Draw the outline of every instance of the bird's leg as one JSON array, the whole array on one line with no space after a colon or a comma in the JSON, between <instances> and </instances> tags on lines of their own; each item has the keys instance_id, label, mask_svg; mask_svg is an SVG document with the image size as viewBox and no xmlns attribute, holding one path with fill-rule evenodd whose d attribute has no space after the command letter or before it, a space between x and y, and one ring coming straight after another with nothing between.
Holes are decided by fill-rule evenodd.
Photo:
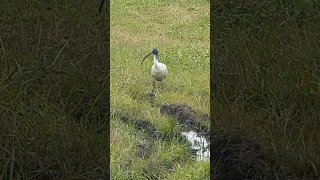
<instances>
[{"instance_id":1,"label":"bird's leg","mask_svg":"<svg viewBox=\"0 0 320 180\"><path fill-rule=\"evenodd\" d=\"M163 92L164 84L164 80L162 80L161 83L162 87L161 88Z\"/></svg>"},{"instance_id":2,"label":"bird's leg","mask_svg":"<svg viewBox=\"0 0 320 180\"><path fill-rule=\"evenodd\" d=\"M154 78L152 84L153 82L152 94L154 91L156 83L156 80Z\"/></svg>"}]
</instances>

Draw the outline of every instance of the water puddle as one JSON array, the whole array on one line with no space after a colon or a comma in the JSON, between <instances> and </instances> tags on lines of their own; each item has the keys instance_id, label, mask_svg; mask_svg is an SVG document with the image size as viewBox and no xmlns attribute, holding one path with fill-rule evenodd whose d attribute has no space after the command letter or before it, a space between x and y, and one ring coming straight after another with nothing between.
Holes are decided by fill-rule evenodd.
<instances>
[{"instance_id":1,"label":"water puddle","mask_svg":"<svg viewBox=\"0 0 320 180\"><path fill-rule=\"evenodd\" d=\"M198 163L200 161L206 161L210 159L210 145L205 136L203 136L193 131L190 131L186 132L182 132L181 135L183 135L191 144L191 148L196 151L197 159Z\"/></svg>"}]
</instances>

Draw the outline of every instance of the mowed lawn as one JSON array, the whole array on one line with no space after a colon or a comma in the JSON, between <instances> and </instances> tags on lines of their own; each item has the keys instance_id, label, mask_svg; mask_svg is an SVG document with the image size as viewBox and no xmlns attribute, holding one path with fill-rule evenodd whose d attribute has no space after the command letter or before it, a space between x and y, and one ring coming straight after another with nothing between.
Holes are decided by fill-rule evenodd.
<instances>
[{"instance_id":1,"label":"mowed lawn","mask_svg":"<svg viewBox=\"0 0 320 180\"><path fill-rule=\"evenodd\" d=\"M188 144L180 142L176 135L182 130L173 119L160 114L159 109L162 104L169 103L184 103L191 107L199 117L208 117L201 123L209 128L210 100L209 94L210 68L209 53L210 49L209 32L209 16L210 12L209 1L160 1L156 0L132 1L118 0L120 1L111 1L110 39L111 53L110 67L111 71L110 83L111 109L110 135L111 167L111 179L209 179L209 161L203 162L196 162L194 157L189 151ZM168 73L162 92L157 89L155 93L155 107L152 107L146 96L152 89L151 67L154 61L151 56L141 65L142 58L154 48L159 50L159 61L167 65ZM166 138L161 140L150 137L144 132L135 128L133 124L137 119L141 119L149 123ZM123 119L127 119L129 123L124 123Z\"/></svg>"}]
</instances>

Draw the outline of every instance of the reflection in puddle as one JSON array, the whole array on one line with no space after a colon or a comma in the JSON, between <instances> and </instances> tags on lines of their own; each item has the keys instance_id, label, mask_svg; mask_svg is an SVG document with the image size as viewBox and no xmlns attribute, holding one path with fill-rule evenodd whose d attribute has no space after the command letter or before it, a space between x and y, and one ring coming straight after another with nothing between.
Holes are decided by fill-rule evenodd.
<instances>
[{"instance_id":1,"label":"reflection in puddle","mask_svg":"<svg viewBox=\"0 0 320 180\"><path fill-rule=\"evenodd\" d=\"M180 133L185 137L187 138L187 139L191 144L191 148L198 151L196 153L197 157L197 161L205 161L209 159L210 157L210 151L209 144L204 136L202 136L197 133L193 131L188 131L190 132L184 132Z\"/></svg>"}]
</instances>

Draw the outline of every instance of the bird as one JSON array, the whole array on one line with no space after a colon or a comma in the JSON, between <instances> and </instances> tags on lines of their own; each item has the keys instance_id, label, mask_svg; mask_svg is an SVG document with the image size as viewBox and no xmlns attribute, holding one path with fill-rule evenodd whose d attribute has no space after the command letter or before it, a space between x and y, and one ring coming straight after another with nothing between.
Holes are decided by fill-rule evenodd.
<instances>
[{"instance_id":1,"label":"bird","mask_svg":"<svg viewBox=\"0 0 320 180\"><path fill-rule=\"evenodd\" d=\"M154 63L151 69L151 74L153 78L153 81L152 86L153 84L152 93L153 93L157 82L161 81L162 86L162 90L163 88L164 81L168 74L168 71L166 65L158 61L158 51L155 47L153 50L144 57L141 63L142 66L143 61L149 56L153 54L153 57Z\"/></svg>"}]
</instances>

